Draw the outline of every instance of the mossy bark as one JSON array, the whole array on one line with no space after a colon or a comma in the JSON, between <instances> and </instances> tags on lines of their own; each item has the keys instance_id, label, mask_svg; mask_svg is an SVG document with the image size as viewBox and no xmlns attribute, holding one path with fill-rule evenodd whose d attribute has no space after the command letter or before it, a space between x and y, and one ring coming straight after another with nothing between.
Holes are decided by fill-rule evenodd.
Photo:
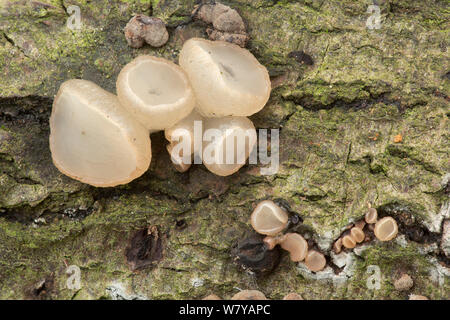
<instances>
[{"instance_id":1,"label":"mossy bark","mask_svg":"<svg viewBox=\"0 0 450 320\"><path fill-rule=\"evenodd\" d=\"M333 0L274 1L266 0L222 1L241 12L251 37L248 48L268 69L276 87L267 106L252 118L257 128L280 128L280 171L273 176L261 176L258 165L248 165L230 177L216 177L199 164L182 174L175 171L170 162L162 133L152 134L153 159L150 170L140 178L125 186L103 189L94 188L65 177L53 166L48 145L48 123L53 97L62 81L72 78L92 80L111 92L115 92L115 80L121 68L139 54L152 54L176 61L183 41L192 35L206 37L205 25L189 18L197 1L159 0L60 0L20 1L0 0L0 298L115 298L182 299L201 298L213 292L227 299L240 289L259 289L272 299L296 291L306 299L375 298L406 299L408 293L422 294L434 299L449 298L448 262L439 248L442 221L449 218L449 112L450 88L448 55L449 13L447 1L378 0L377 4L381 11L381 29L366 28L369 1ZM346 225L364 215L368 203L400 221L406 217L413 222L409 226L425 230L424 240L409 237L388 243L372 242L360 256L356 256L354 270L341 287L332 283L332 277L319 280L304 276L285 255L279 267L269 276L258 279L244 273L231 262L230 247L251 231L249 216L255 203L266 198L282 200L303 218L302 232L312 237L326 255L330 255L329 247ZM135 12L160 17L168 24L170 41L160 49L128 47L122 29ZM133 273L126 262L125 250L134 231L156 224L162 238L164 258L151 267ZM409 272L416 283L407 293L393 290L393 279L401 272ZM74 290L67 287L67 265L78 265L81 270L81 289ZM66 25L70 4L81 8L81 30L70 30ZM370 264L381 268L381 288L375 291L366 286ZM302 51L312 58L313 65L296 60L293 51ZM187 227L181 229L176 226L183 219ZM402 142L393 142L396 135L402 135Z\"/></svg>"}]
</instances>

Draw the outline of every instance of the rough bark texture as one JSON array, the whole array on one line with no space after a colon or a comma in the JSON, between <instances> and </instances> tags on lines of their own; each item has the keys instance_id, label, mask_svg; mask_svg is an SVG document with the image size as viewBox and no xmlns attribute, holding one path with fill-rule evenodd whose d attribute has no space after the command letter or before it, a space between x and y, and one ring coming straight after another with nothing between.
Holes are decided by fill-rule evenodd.
<instances>
[{"instance_id":1,"label":"rough bark texture","mask_svg":"<svg viewBox=\"0 0 450 320\"><path fill-rule=\"evenodd\" d=\"M381 11L381 30L366 29L368 1L340 0L303 0L295 1L255 0L222 1L239 11L247 25L250 38L248 48L268 69L276 87L267 106L252 118L257 128L280 128L280 171L274 176L260 176L258 165L247 165L231 177L216 177L198 164L182 175L171 166L162 133L152 134L153 156L151 169L139 179L123 187L100 189L79 183L60 174L52 164L48 144L48 121L53 97L62 81L72 78L89 79L114 93L116 75L126 63L140 54L158 55L176 61L183 41L192 35L206 37L205 23L189 20L197 0L104 0L84 1L60 0L20 1L0 0L0 298L62 299L103 298L192 299L214 293L225 298L232 297L239 289L259 289L269 298L276 299L295 291L307 299L352 299L356 298L405 299L411 292L435 299L449 298L449 262L440 246L443 221L449 218L449 101L450 91L448 46L449 34L449 10L447 1L378 0ZM251 233L249 217L254 205L262 199L279 199L304 220L298 231L314 240L329 258L330 246L347 224L364 216L369 201L383 215L392 215L400 224L401 237L386 243L374 241L348 256L347 267L341 270L334 265L321 274L313 275L284 255L278 268L268 276L258 278L243 272L231 261L230 248L241 238ZM123 32L124 27L135 12L159 17L168 24L170 41L160 49L128 47ZM162 246L162 256L135 272L126 261L125 249L136 243L136 231L157 225L158 240L154 237L145 243ZM82 29L72 31L65 26L70 4L81 7ZM67 265L78 265L81 270L81 290L67 288ZM414 279L414 287L407 292L394 290L394 281L405 271ZM380 266L381 286L378 291L367 286L372 265ZM394 136L401 134L402 142L394 143Z\"/></svg>"}]
</instances>

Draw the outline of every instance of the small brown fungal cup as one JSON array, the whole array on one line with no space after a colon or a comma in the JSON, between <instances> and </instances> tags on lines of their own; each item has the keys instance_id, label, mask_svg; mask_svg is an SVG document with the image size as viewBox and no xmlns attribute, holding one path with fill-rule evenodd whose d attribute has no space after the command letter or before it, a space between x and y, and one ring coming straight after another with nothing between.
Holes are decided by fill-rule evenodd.
<instances>
[{"instance_id":1,"label":"small brown fungal cup","mask_svg":"<svg viewBox=\"0 0 450 320\"><path fill-rule=\"evenodd\" d=\"M351 237L358 243L359 243L363 242L365 238L365 234L364 233L361 229L357 227L353 227L350 231Z\"/></svg>"},{"instance_id":2,"label":"small brown fungal cup","mask_svg":"<svg viewBox=\"0 0 450 320\"><path fill-rule=\"evenodd\" d=\"M374 233L377 238L381 241L387 241L391 240L396 237L396 236L398 232L398 226L395 220L391 217L385 217L375 223Z\"/></svg>"},{"instance_id":3,"label":"small brown fungal cup","mask_svg":"<svg viewBox=\"0 0 450 320\"><path fill-rule=\"evenodd\" d=\"M337 254L339 254L342 250L342 238L340 238L336 240L333 245L333 251Z\"/></svg>"},{"instance_id":4,"label":"small brown fungal cup","mask_svg":"<svg viewBox=\"0 0 450 320\"><path fill-rule=\"evenodd\" d=\"M324 269L326 265L326 261L325 256L321 253L317 251L313 250L310 250L306 256L305 260L305 264L308 269L314 272L316 272L320 271Z\"/></svg>"},{"instance_id":5,"label":"small brown fungal cup","mask_svg":"<svg viewBox=\"0 0 450 320\"><path fill-rule=\"evenodd\" d=\"M289 217L286 211L281 208L272 201L268 200L264 200L258 204L252 213L250 218L253 229L260 234L271 236L275 236L280 232L287 226Z\"/></svg>"},{"instance_id":6,"label":"small brown fungal cup","mask_svg":"<svg viewBox=\"0 0 450 320\"><path fill-rule=\"evenodd\" d=\"M263 241L266 245L268 250L272 250L274 249L276 245L280 244L285 239L285 235L280 235L282 236L266 236L263 240Z\"/></svg>"},{"instance_id":7,"label":"small brown fungal cup","mask_svg":"<svg viewBox=\"0 0 450 320\"><path fill-rule=\"evenodd\" d=\"M356 222L355 223L355 227L359 228L359 229L363 230L366 224L365 220L360 220Z\"/></svg>"},{"instance_id":8,"label":"small brown fungal cup","mask_svg":"<svg viewBox=\"0 0 450 320\"><path fill-rule=\"evenodd\" d=\"M353 249L356 245L356 240L350 235L345 235L342 239L342 243L345 248L349 249Z\"/></svg>"},{"instance_id":9,"label":"small brown fungal cup","mask_svg":"<svg viewBox=\"0 0 450 320\"><path fill-rule=\"evenodd\" d=\"M374 208L369 208L368 211L365 216L365 221L369 224L373 224L377 222L377 210Z\"/></svg>"},{"instance_id":10,"label":"small brown fungal cup","mask_svg":"<svg viewBox=\"0 0 450 320\"><path fill-rule=\"evenodd\" d=\"M300 234L296 233L287 233L280 242L280 246L285 250L289 252L291 261L295 262L299 262L304 260L308 252L308 246L307 242Z\"/></svg>"}]
</instances>

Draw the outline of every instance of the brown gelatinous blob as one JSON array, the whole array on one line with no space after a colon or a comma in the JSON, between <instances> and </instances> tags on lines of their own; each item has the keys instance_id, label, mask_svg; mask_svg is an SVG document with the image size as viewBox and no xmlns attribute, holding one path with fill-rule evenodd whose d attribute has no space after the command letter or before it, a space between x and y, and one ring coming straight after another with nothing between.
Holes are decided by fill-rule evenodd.
<instances>
[{"instance_id":1,"label":"brown gelatinous blob","mask_svg":"<svg viewBox=\"0 0 450 320\"><path fill-rule=\"evenodd\" d=\"M305 260L305 264L308 269L314 272L316 272L320 271L324 269L326 265L326 261L325 256L321 253L314 250L310 250L306 256Z\"/></svg>"},{"instance_id":2,"label":"brown gelatinous blob","mask_svg":"<svg viewBox=\"0 0 450 320\"><path fill-rule=\"evenodd\" d=\"M220 3L213 4L204 4L199 6L194 12L195 18L199 19L205 22L213 25L213 28L207 28L208 39L225 41L236 44L242 47L246 46L249 37L246 31L246 27L243 20L237 11Z\"/></svg>"},{"instance_id":3,"label":"brown gelatinous blob","mask_svg":"<svg viewBox=\"0 0 450 320\"><path fill-rule=\"evenodd\" d=\"M257 290L243 290L238 293L234 295L231 299L232 300L267 300L267 299L263 293Z\"/></svg>"},{"instance_id":4,"label":"brown gelatinous blob","mask_svg":"<svg viewBox=\"0 0 450 320\"><path fill-rule=\"evenodd\" d=\"M207 28L206 31L210 40L220 41L224 41L236 44L243 48L246 47L247 43L250 37L246 34L231 33L217 30L211 28Z\"/></svg>"},{"instance_id":5,"label":"brown gelatinous blob","mask_svg":"<svg viewBox=\"0 0 450 320\"><path fill-rule=\"evenodd\" d=\"M167 31L166 27L164 23L161 19L154 17L149 17L143 14L139 14L130 19L130 20L125 27L124 31L126 39L129 45L134 48L138 48L142 47L145 41L150 45L154 47L159 47L164 45L168 41L169 35Z\"/></svg>"},{"instance_id":6,"label":"brown gelatinous blob","mask_svg":"<svg viewBox=\"0 0 450 320\"><path fill-rule=\"evenodd\" d=\"M350 230L351 237L358 243L359 243L363 242L365 238L365 234L364 233L360 228L355 227Z\"/></svg>"},{"instance_id":7,"label":"brown gelatinous blob","mask_svg":"<svg viewBox=\"0 0 450 320\"><path fill-rule=\"evenodd\" d=\"M251 215L251 225L255 231L261 234L272 236L276 235L280 232L287 226L289 217L286 211L281 208L271 200L265 200L260 202L254 210Z\"/></svg>"},{"instance_id":8,"label":"brown gelatinous blob","mask_svg":"<svg viewBox=\"0 0 450 320\"><path fill-rule=\"evenodd\" d=\"M391 217L385 217L377 222L375 225L374 232L375 236L381 241L387 241L391 240L396 237L396 236L398 232L398 226L395 220Z\"/></svg>"},{"instance_id":9,"label":"brown gelatinous blob","mask_svg":"<svg viewBox=\"0 0 450 320\"><path fill-rule=\"evenodd\" d=\"M307 242L300 234L296 233L287 233L283 238L281 242L280 241L280 246L286 251L290 252L291 261L299 262L304 260L308 252L308 246Z\"/></svg>"},{"instance_id":10,"label":"brown gelatinous blob","mask_svg":"<svg viewBox=\"0 0 450 320\"><path fill-rule=\"evenodd\" d=\"M368 224L372 224L377 222L377 216L378 218L377 211L375 208L369 208L369 209L365 216L365 220Z\"/></svg>"}]
</instances>

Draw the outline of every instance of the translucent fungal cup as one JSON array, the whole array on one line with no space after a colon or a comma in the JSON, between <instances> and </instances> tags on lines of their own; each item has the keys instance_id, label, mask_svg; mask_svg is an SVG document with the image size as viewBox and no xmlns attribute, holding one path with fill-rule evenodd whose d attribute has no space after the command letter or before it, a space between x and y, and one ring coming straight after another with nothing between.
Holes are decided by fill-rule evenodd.
<instances>
[{"instance_id":1,"label":"translucent fungal cup","mask_svg":"<svg viewBox=\"0 0 450 320\"><path fill-rule=\"evenodd\" d=\"M212 41L196 38L192 38L185 42L180 53L179 61L180 65L187 73L197 99L197 109L204 117L245 116L249 116L261 110L269 99L271 88L271 84L268 72L249 51L238 46L224 41Z\"/></svg>"},{"instance_id":2,"label":"translucent fungal cup","mask_svg":"<svg viewBox=\"0 0 450 320\"><path fill-rule=\"evenodd\" d=\"M288 222L288 214L281 208L272 201L266 200L259 203L253 212L251 216L251 224L255 231L261 234L272 236L274 236L283 230L287 226Z\"/></svg>"},{"instance_id":3,"label":"translucent fungal cup","mask_svg":"<svg viewBox=\"0 0 450 320\"><path fill-rule=\"evenodd\" d=\"M124 67L119 74L116 85L118 97L123 106L129 110L148 130L153 131L163 130L172 126L182 119L189 115L193 109L195 104L195 97L187 76L181 68L172 62L165 59L149 56L139 56Z\"/></svg>"},{"instance_id":4,"label":"translucent fungal cup","mask_svg":"<svg viewBox=\"0 0 450 320\"><path fill-rule=\"evenodd\" d=\"M54 100L50 122L50 148L55 166L63 173L70 177L85 183L101 187L109 187L127 183L140 176L148 169L151 159L151 146L148 131L125 110L118 100L116 96L104 90L92 82L84 80L69 80L62 84Z\"/></svg>"}]
</instances>

